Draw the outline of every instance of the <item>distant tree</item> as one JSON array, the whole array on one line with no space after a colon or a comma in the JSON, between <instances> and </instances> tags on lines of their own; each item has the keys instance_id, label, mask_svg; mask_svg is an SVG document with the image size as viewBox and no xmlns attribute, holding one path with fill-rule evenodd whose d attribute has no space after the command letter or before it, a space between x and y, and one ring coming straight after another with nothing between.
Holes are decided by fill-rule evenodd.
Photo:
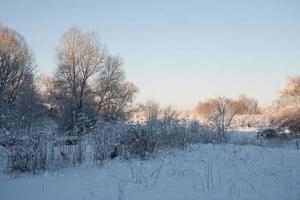
<instances>
[{"instance_id":1,"label":"distant tree","mask_svg":"<svg viewBox=\"0 0 300 200\"><path fill-rule=\"evenodd\" d=\"M221 135L225 133L231 125L231 123L233 119L240 111L240 109L233 100L223 97L217 97L219 98L209 99L204 102L200 102L196 108L196 112L201 116L203 117L210 127L217 131Z\"/></svg>"},{"instance_id":2,"label":"distant tree","mask_svg":"<svg viewBox=\"0 0 300 200\"><path fill-rule=\"evenodd\" d=\"M204 117L204 118L206 117L208 113L210 113L212 105L213 99L209 99L205 101L200 101L197 106L196 108L196 112L200 117Z\"/></svg>"},{"instance_id":3,"label":"distant tree","mask_svg":"<svg viewBox=\"0 0 300 200\"><path fill-rule=\"evenodd\" d=\"M96 96L97 108L101 118L106 121L124 120L128 119L131 112L130 105L133 101L138 90L136 86L131 83L126 81L126 77L124 72L122 68L122 63L120 58L111 56L108 56L105 60L104 67L98 75L95 85L95 92Z\"/></svg>"},{"instance_id":4,"label":"distant tree","mask_svg":"<svg viewBox=\"0 0 300 200\"><path fill-rule=\"evenodd\" d=\"M142 111L143 111L146 118L146 122L150 124L153 124L158 122L159 120L159 115L161 111L159 103L155 102L156 101L152 101L148 100L142 107Z\"/></svg>"},{"instance_id":5,"label":"distant tree","mask_svg":"<svg viewBox=\"0 0 300 200\"><path fill-rule=\"evenodd\" d=\"M285 87L281 92L282 97L299 97L300 95L300 75L293 77L289 79Z\"/></svg>"},{"instance_id":6,"label":"distant tree","mask_svg":"<svg viewBox=\"0 0 300 200\"><path fill-rule=\"evenodd\" d=\"M58 68L54 78L52 97L54 103L53 108L57 108L58 113L63 123L63 127L69 130L81 131L82 128L77 126L82 122L80 122L80 117L89 115L88 111L90 104L92 91L89 86L89 82L92 76L94 75L102 69L106 53L96 34L89 32L85 33L75 27L71 27L62 37L59 45L57 49L57 60Z\"/></svg>"},{"instance_id":7,"label":"distant tree","mask_svg":"<svg viewBox=\"0 0 300 200\"><path fill-rule=\"evenodd\" d=\"M239 110L239 114L259 114L260 112L260 108L258 106L258 101L256 99L248 97L244 95L242 95L238 97L238 99L233 101L233 105L231 106L236 106L236 109Z\"/></svg>"},{"instance_id":8,"label":"distant tree","mask_svg":"<svg viewBox=\"0 0 300 200\"><path fill-rule=\"evenodd\" d=\"M46 74L40 74L37 79L37 83L39 86L39 94L40 94L43 101L46 106L50 109L52 108L50 107L56 103L52 102L51 101L51 97L50 99L51 94L54 90L54 77L50 75ZM53 102L53 99L52 100Z\"/></svg>"}]
</instances>

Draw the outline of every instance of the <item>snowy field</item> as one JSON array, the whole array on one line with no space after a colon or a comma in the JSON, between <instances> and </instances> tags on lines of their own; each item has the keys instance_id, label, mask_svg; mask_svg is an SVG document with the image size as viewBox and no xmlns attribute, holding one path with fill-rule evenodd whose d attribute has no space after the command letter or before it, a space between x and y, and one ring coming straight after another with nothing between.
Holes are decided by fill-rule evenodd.
<instances>
[{"instance_id":1,"label":"snowy field","mask_svg":"<svg viewBox=\"0 0 300 200\"><path fill-rule=\"evenodd\" d=\"M202 144L191 146L184 150L174 150L167 152L162 152L148 160L114 160L105 162L102 168L92 167L88 164L73 168L47 172L40 175L24 175L20 177L14 178L1 174L0 189L0 200L7 200L126 200L169 200L230 199L241 199L300 200L300 150L283 148L271 148L245 145L223 144Z\"/></svg>"}]
</instances>

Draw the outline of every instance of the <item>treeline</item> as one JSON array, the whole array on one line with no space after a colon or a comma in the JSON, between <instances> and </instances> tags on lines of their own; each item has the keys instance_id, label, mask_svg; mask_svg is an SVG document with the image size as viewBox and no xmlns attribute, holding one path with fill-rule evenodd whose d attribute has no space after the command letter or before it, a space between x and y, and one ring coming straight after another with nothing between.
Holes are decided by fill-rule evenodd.
<instances>
[{"instance_id":1,"label":"treeline","mask_svg":"<svg viewBox=\"0 0 300 200\"><path fill-rule=\"evenodd\" d=\"M300 77L291 78L281 95L280 99L267 109L263 109L258 106L257 100L244 96L234 99L223 97L213 98L199 103L196 109L196 117L178 112L171 107L161 108L158 102L149 101L144 104L135 104L134 100L139 88L126 79L121 57L110 55L96 33L83 31L76 27L72 27L63 34L56 49L56 58L57 68L52 75L41 76L37 77L33 53L23 37L11 28L0 26L0 153L5 152L8 173L37 173L45 170L80 164L87 160L91 160L98 165L109 159L117 157L127 158L134 157L143 158L163 148L177 147L182 148L189 144L198 143L218 143L228 141L228 130L232 130L235 120L244 115L248 120L250 115L260 116L259 120L254 123L245 123L257 127L258 122L262 126L271 126L282 132L296 133L300 132Z\"/></svg>"},{"instance_id":2,"label":"treeline","mask_svg":"<svg viewBox=\"0 0 300 200\"><path fill-rule=\"evenodd\" d=\"M250 98L242 94L238 99L232 99L224 97L212 98L202 102L199 102L196 108L196 112L199 117L200 115L200 120L207 125L221 134L224 134L232 125L234 118L238 115L245 115L261 114L261 108L259 108L258 103L256 99Z\"/></svg>"}]
</instances>

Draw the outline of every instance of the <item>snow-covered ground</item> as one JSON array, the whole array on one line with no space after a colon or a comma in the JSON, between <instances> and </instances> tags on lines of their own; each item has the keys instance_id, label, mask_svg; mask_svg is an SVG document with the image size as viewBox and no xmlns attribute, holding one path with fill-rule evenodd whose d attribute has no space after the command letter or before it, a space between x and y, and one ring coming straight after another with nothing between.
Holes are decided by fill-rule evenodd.
<instances>
[{"instance_id":1,"label":"snow-covered ground","mask_svg":"<svg viewBox=\"0 0 300 200\"><path fill-rule=\"evenodd\" d=\"M223 144L201 144L189 147L184 150L172 150L168 152L162 152L153 158L144 161L136 160L117 160L107 161L102 168L91 167L87 164L74 168L48 172L41 175L25 175L21 177L13 178L0 174L0 200L119 200L123 199L130 200L164 200L221 199L247 199L251 200L260 199L300 200L300 150L281 148L271 148L245 145Z\"/></svg>"}]
</instances>

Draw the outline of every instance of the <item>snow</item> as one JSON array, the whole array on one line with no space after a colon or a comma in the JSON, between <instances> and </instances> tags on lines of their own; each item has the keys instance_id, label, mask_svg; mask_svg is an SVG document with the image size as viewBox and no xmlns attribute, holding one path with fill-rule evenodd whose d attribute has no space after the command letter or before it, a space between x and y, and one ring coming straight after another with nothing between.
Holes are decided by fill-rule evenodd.
<instances>
[{"instance_id":1,"label":"snow","mask_svg":"<svg viewBox=\"0 0 300 200\"><path fill-rule=\"evenodd\" d=\"M201 144L191 146L183 150L172 150L160 152L154 157L147 160L114 160L105 162L102 168L97 168L87 163L78 167L46 172L40 175L25 175L21 177L13 178L0 173L0 200L64 200L68 199L77 200L94 200L105 199L109 200L120 199L135 200L146 199L156 200L170 199L174 200L213 199L247 199L251 200L260 199L300 200L300 150L283 148L272 148L246 145L224 144Z\"/></svg>"}]
</instances>

